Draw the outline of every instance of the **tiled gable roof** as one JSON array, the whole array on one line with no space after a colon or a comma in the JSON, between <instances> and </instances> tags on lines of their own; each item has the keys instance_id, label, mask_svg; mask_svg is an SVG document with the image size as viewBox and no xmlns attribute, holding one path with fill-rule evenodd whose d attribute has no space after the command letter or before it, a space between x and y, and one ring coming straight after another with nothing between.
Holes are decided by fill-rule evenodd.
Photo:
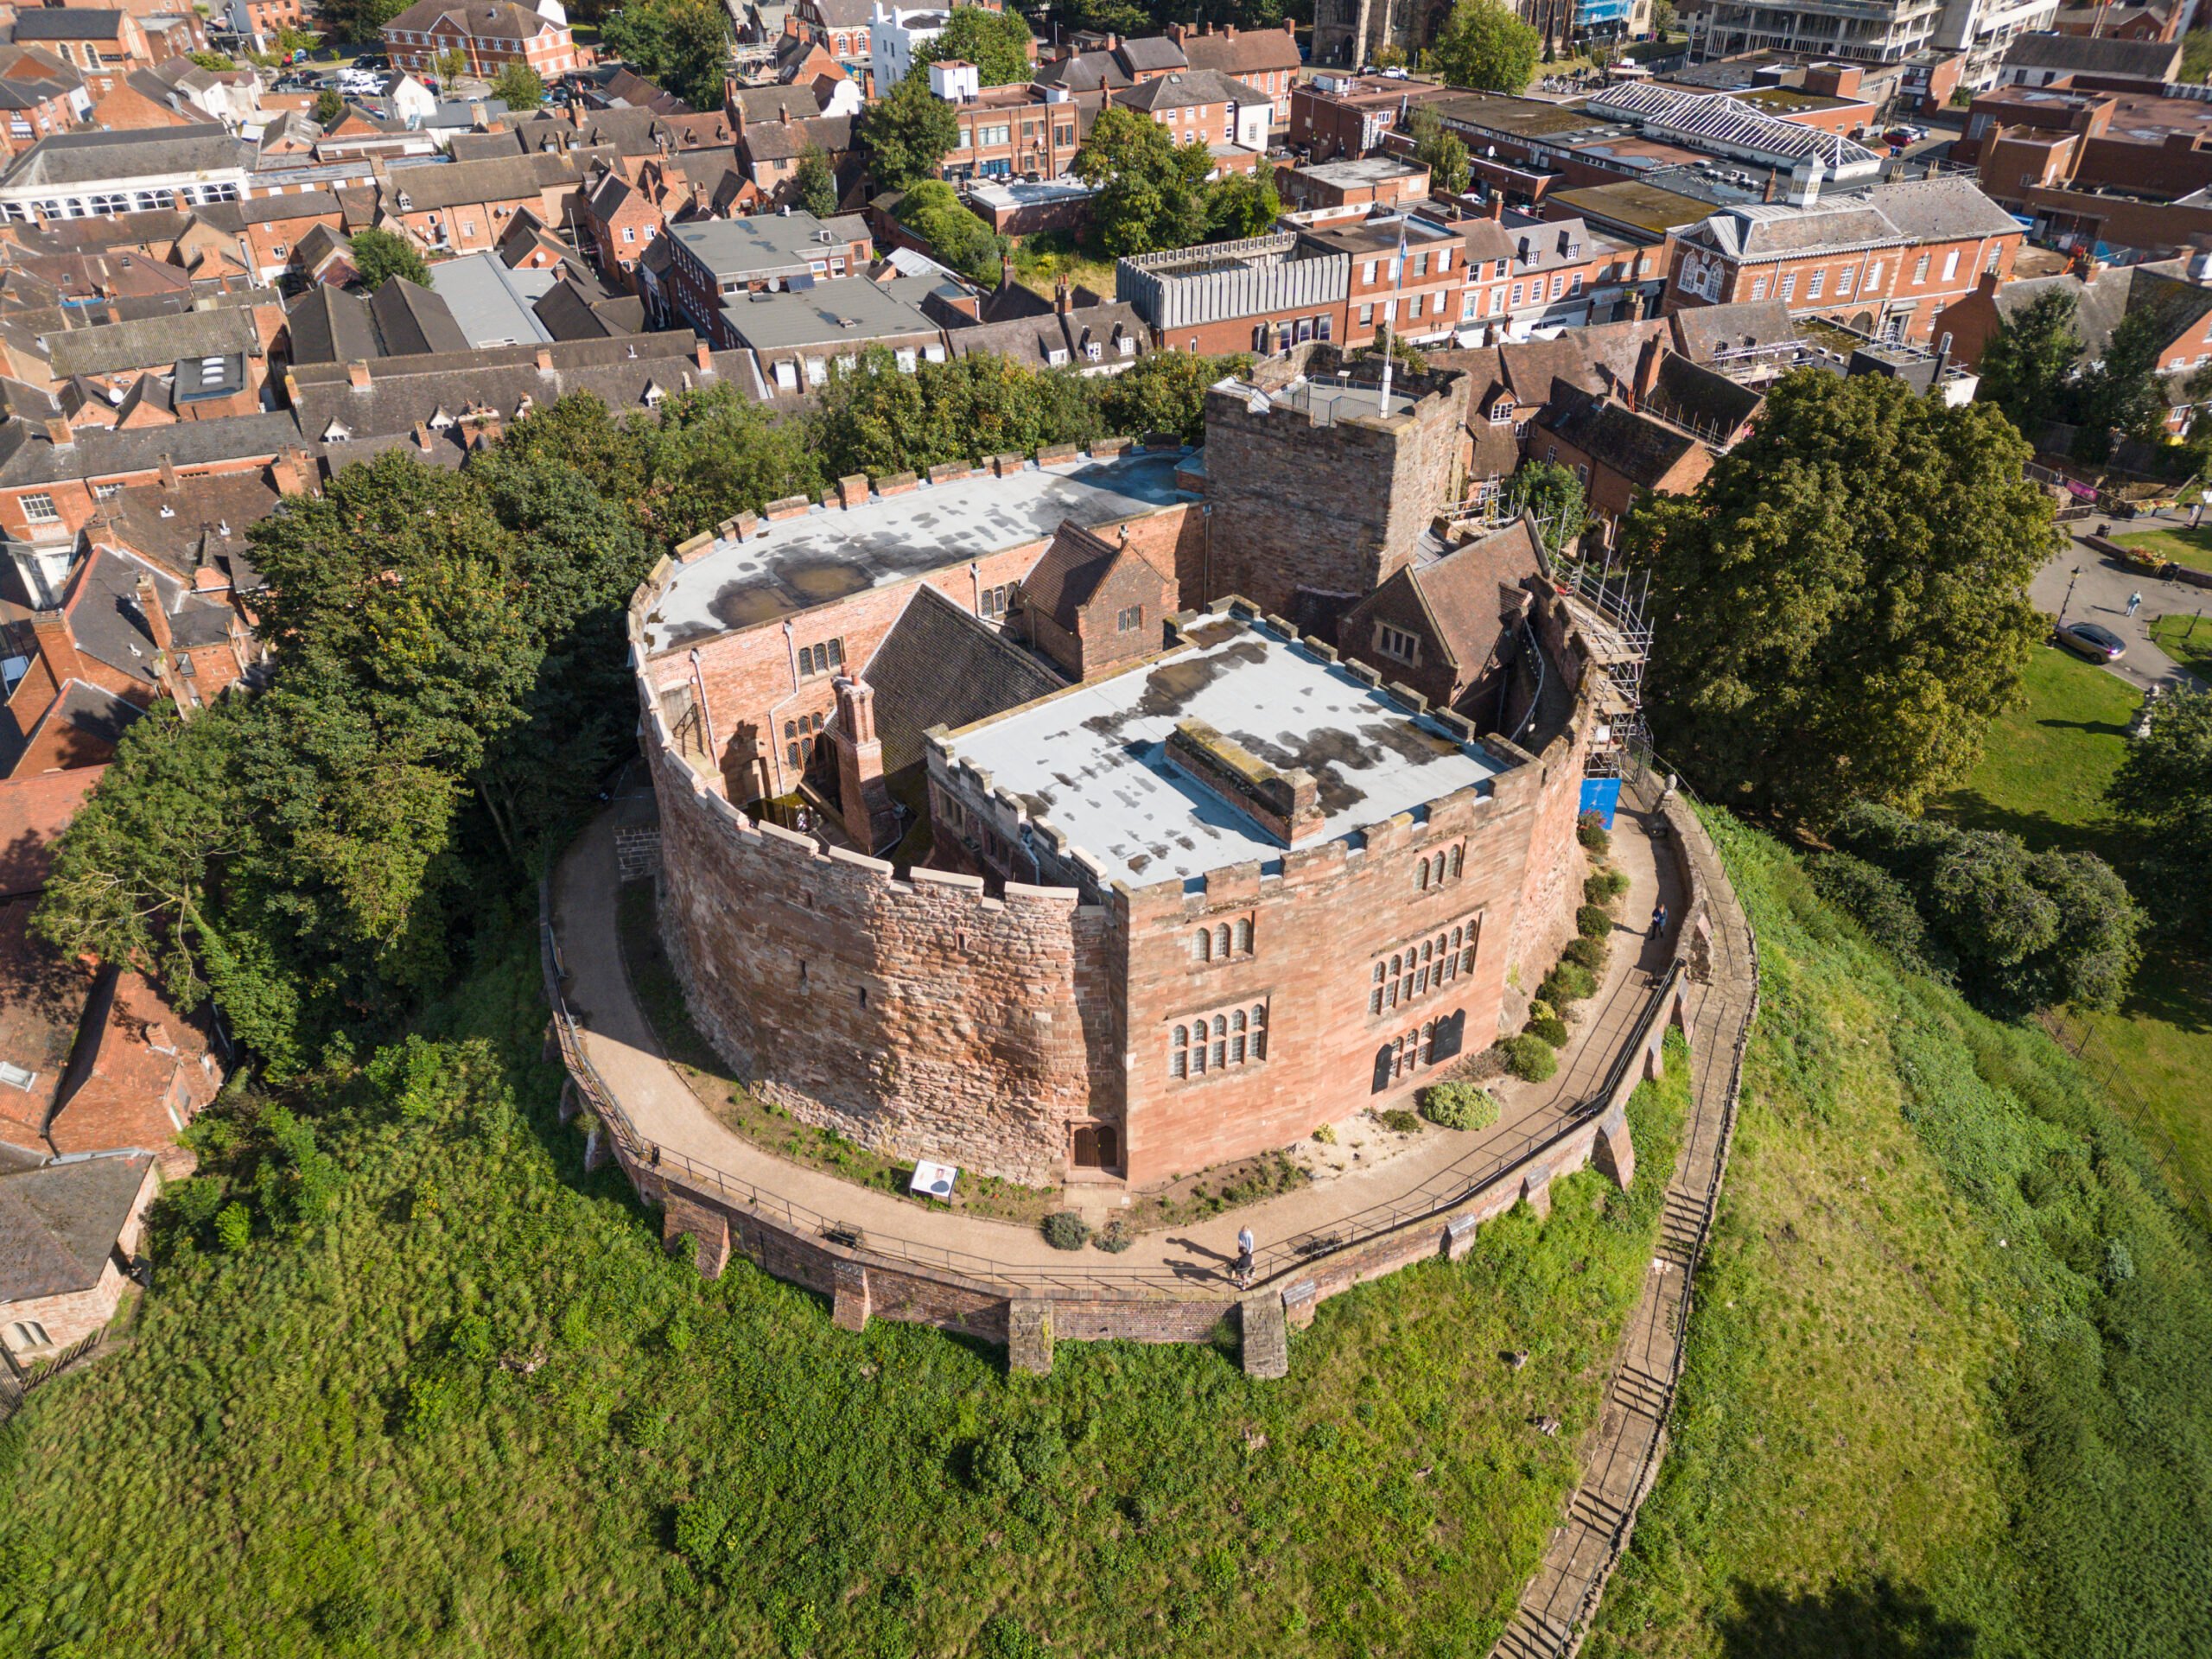
<instances>
[{"instance_id":1,"label":"tiled gable roof","mask_svg":"<svg viewBox=\"0 0 2212 1659\"><path fill-rule=\"evenodd\" d=\"M861 674L874 690L876 728L887 773L896 773L924 759L923 734L934 727L958 728L1002 712L1059 689L1064 683L1044 662L1025 652L925 582L917 584L912 599Z\"/></svg>"}]
</instances>

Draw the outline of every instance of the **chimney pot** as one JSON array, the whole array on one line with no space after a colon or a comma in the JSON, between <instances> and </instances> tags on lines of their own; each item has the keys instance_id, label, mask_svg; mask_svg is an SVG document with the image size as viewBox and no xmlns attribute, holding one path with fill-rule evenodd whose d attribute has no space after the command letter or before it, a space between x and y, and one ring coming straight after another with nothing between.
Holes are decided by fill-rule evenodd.
<instances>
[{"instance_id":1,"label":"chimney pot","mask_svg":"<svg viewBox=\"0 0 2212 1659\"><path fill-rule=\"evenodd\" d=\"M347 362L347 377L349 387L367 388L372 383L368 362L356 359Z\"/></svg>"}]
</instances>

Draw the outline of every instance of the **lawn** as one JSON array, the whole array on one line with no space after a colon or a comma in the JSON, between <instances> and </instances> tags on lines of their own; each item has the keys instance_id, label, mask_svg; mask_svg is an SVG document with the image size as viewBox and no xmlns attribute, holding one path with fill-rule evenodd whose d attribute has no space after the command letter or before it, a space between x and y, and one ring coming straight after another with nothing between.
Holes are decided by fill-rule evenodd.
<instances>
[{"instance_id":1,"label":"lawn","mask_svg":"<svg viewBox=\"0 0 2212 1659\"><path fill-rule=\"evenodd\" d=\"M2197 570L2212 571L2212 524L2193 530L2177 525L2154 531L2116 535L2109 538L2118 544Z\"/></svg>"},{"instance_id":2,"label":"lawn","mask_svg":"<svg viewBox=\"0 0 2212 1659\"><path fill-rule=\"evenodd\" d=\"M1745 1065L1738 1133L1713 1243L1697 1287L1669 1452L1584 1650L1592 1659L1843 1659L1853 1656L2107 1656L2125 1659L2212 1653L2212 1569L2201 1471L2212 1452L2212 1400L2194 1352L2212 1338L2212 1250L2159 1189L2146 1154L2098 1102L2082 1071L2035 1027L1998 1025L1930 982L1909 979L1814 894L1792 857L1725 820L1714 831L1759 941L1763 1007Z\"/></svg>"},{"instance_id":3,"label":"lawn","mask_svg":"<svg viewBox=\"0 0 2212 1659\"><path fill-rule=\"evenodd\" d=\"M2195 613L2162 615L2154 620L2150 630L2152 639L2171 658L2202 680L2212 683L2212 620Z\"/></svg>"},{"instance_id":4,"label":"lawn","mask_svg":"<svg viewBox=\"0 0 2212 1659\"><path fill-rule=\"evenodd\" d=\"M2140 706L2140 693L2116 677L2055 647L2044 647L2031 658L2025 684L2028 704L2000 718L1991 732L1983 761L1964 787L1942 798L1935 810L1969 827L2010 830L2033 845L2095 851L2125 870L2130 849L2126 828L2104 808L2102 794L2125 753L2126 726ZM2088 1014L2071 1023L2086 1039L2092 1065L2118 1068L2113 1092L2126 1109L2140 1111L2172 1144L2175 1166L2199 1192L2212 1193L2212 972L2202 957L2161 945L2151 950L2127 1001L2115 1013ZM2212 643L2212 622L2199 627L2199 637Z\"/></svg>"},{"instance_id":5,"label":"lawn","mask_svg":"<svg viewBox=\"0 0 2212 1659\"><path fill-rule=\"evenodd\" d=\"M1642 1168L1631 1196L1587 1170L1560 1182L1548 1223L1522 1207L1484 1228L1465 1261L1428 1262L1328 1302L1294 1342L1287 1382L1246 1378L1235 1345L1062 1344L1051 1376L1008 1376L997 1349L908 1324L837 1332L823 1300L736 1262L711 1285L660 1249L658 1227L611 1167L586 1177L576 1130L556 1124L560 1072L545 1063L533 946L518 938L431 1014L404 1061L324 1077L292 1096L331 1160L323 1218L269 1227L264 1200L288 1215L296 1178L241 1150L261 1108L247 1095L227 1105L204 1167L263 1217L241 1249L168 1222L130 1345L37 1395L0 1438L0 1656L182 1655L811 1656L1472 1655L1488 1648L1556 1522L1624 1319L1648 1272L1685 1098L1685 1065L1630 1102Z\"/></svg>"}]
</instances>

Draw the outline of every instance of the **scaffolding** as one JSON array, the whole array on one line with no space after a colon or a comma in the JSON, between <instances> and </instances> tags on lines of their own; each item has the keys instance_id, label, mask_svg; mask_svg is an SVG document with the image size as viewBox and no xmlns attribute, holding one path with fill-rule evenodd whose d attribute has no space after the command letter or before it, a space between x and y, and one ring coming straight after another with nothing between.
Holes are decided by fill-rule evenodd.
<instances>
[{"instance_id":1,"label":"scaffolding","mask_svg":"<svg viewBox=\"0 0 2212 1659\"><path fill-rule=\"evenodd\" d=\"M1603 720L1592 741L1586 766L1586 777L1619 778L1628 749L1648 747L1649 736L1643 713L1644 681L1653 636L1648 609L1649 572L1623 569L1610 563L1611 550L1598 544L1590 558L1575 552L1552 553L1546 543L1541 554L1546 574L1564 601L1605 682L1598 693Z\"/></svg>"}]
</instances>

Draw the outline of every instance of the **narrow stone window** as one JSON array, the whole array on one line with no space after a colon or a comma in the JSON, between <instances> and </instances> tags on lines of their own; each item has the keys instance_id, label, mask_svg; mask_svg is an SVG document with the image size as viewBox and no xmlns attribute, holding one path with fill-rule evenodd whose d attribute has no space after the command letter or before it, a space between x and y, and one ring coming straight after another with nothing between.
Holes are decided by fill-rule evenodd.
<instances>
[{"instance_id":1,"label":"narrow stone window","mask_svg":"<svg viewBox=\"0 0 2212 1659\"><path fill-rule=\"evenodd\" d=\"M1417 890L1426 891L1429 886L1430 867L1427 860L1424 858L1418 862L1416 880Z\"/></svg>"},{"instance_id":2,"label":"narrow stone window","mask_svg":"<svg viewBox=\"0 0 2212 1659\"><path fill-rule=\"evenodd\" d=\"M1236 924L1236 948L1238 954L1249 955L1253 949L1253 923L1249 918L1239 919Z\"/></svg>"},{"instance_id":3,"label":"narrow stone window","mask_svg":"<svg viewBox=\"0 0 2212 1659\"><path fill-rule=\"evenodd\" d=\"M1230 925L1224 922L1215 931L1215 946L1216 955L1224 960L1230 955L1232 934Z\"/></svg>"},{"instance_id":4,"label":"narrow stone window","mask_svg":"<svg viewBox=\"0 0 2212 1659\"><path fill-rule=\"evenodd\" d=\"M1251 1012L1253 1031L1251 1043L1251 1056L1255 1061L1266 1058L1266 1039L1267 1010L1263 1004L1254 1007Z\"/></svg>"},{"instance_id":5,"label":"narrow stone window","mask_svg":"<svg viewBox=\"0 0 2212 1659\"><path fill-rule=\"evenodd\" d=\"M1188 1075L1188 1027L1179 1024L1173 1029L1169 1066L1170 1077L1181 1078Z\"/></svg>"},{"instance_id":6,"label":"narrow stone window","mask_svg":"<svg viewBox=\"0 0 2212 1659\"><path fill-rule=\"evenodd\" d=\"M1213 1020L1212 1065L1217 1070L1227 1065L1226 1052L1227 1021L1225 1016L1217 1015Z\"/></svg>"},{"instance_id":7,"label":"narrow stone window","mask_svg":"<svg viewBox=\"0 0 2212 1659\"><path fill-rule=\"evenodd\" d=\"M1230 1064L1241 1065L1245 1062L1247 1041L1247 1015L1240 1010L1233 1015L1230 1027Z\"/></svg>"},{"instance_id":8,"label":"narrow stone window","mask_svg":"<svg viewBox=\"0 0 2212 1659\"><path fill-rule=\"evenodd\" d=\"M1212 936L1211 928L1202 928L1195 934L1192 952L1194 957L1201 963L1211 960L1211 943Z\"/></svg>"}]
</instances>

